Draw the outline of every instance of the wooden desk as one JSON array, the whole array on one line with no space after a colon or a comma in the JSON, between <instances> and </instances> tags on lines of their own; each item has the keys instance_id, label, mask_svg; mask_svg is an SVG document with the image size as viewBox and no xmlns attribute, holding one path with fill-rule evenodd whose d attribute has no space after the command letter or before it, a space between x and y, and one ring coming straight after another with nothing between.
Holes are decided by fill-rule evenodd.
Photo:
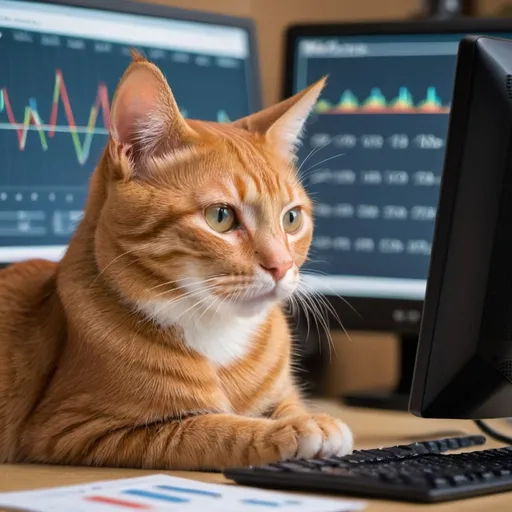
<instances>
[{"instance_id":1,"label":"wooden desk","mask_svg":"<svg viewBox=\"0 0 512 512\"><path fill-rule=\"evenodd\" d=\"M358 409L343 408L331 401L317 401L312 404L312 410L322 410L344 419L354 430L357 448L368 448L394 445L435 438L471 433L478 433L478 429L471 422L459 421L445 421L420 419L406 413L373 411ZM147 475L152 472L136 470L50 466L28 465L0 465L0 492L24 490L63 485L71 485L105 479L116 479ZM508 512L512 511L512 492L436 505L428 505L427 509L437 512L474 512L479 511ZM367 511L372 512L404 512L425 509L425 505L420 505L372 500L366 500L368 504ZM176 476L215 483L227 483L220 474L176 472L168 472ZM498 446L490 441L486 447Z\"/></svg>"}]
</instances>

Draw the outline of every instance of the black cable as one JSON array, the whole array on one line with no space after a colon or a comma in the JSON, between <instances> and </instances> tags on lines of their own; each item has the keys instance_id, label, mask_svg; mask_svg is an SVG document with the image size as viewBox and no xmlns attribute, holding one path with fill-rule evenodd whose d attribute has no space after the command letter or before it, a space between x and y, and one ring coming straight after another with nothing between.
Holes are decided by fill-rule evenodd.
<instances>
[{"instance_id":1,"label":"black cable","mask_svg":"<svg viewBox=\"0 0 512 512\"><path fill-rule=\"evenodd\" d=\"M482 420L474 420L479 429L490 437L499 442L504 443L508 445L512 445L512 437L506 435L493 428Z\"/></svg>"}]
</instances>

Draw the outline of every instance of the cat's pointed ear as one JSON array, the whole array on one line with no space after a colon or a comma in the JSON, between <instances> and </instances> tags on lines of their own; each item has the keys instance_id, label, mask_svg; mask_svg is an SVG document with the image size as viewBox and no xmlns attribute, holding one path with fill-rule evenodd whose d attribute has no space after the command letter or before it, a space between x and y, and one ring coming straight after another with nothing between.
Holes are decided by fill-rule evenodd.
<instances>
[{"instance_id":1,"label":"cat's pointed ear","mask_svg":"<svg viewBox=\"0 0 512 512\"><path fill-rule=\"evenodd\" d=\"M137 53L132 51L133 61L123 75L114 94L110 117L111 142L118 153L127 156L122 175L126 178L146 168L149 157L156 157L182 149L191 143L195 135L182 116L168 83L159 68Z\"/></svg>"},{"instance_id":2,"label":"cat's pointed ear","mask_svg":"<svg viewBox=\"0 0 512 512\"><path fill-rule=\"evenodd\" d=\"M297 147L301 141L301 137L306 121L326 83L326 76L295 95L271 107L236 121L234 125L255 133L263 134L286 157L294 160Z\"/></svg>"}]
</instances>

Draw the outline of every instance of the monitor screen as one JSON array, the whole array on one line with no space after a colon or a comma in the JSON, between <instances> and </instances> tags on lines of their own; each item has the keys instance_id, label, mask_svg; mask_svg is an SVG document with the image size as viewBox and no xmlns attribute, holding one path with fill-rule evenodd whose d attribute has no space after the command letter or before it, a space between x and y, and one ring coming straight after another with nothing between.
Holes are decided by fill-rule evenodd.
<instances>
[{"instance_id":1,"label":"monitor screen","mask_svg":"<svg viewBox=\"0 0 512 512\"><path fill-rule=\"evenodd\" d=\"M89 178L99 159L108 137L110 101L119 79L131 60L130 49L136 47L160 67L168 79L184 116L222 122L244 116L260 107L260 103L250 24L221 23L202 14L198 20L173 18L38 2L0 0L0 55L3 71L0 75L0 260L3 264L38 256L54 260L61 257L82 214ZM148 6L129 4L142 12L149 10ZM175 11L166 9L167 16L171 16Z\"/></svg>"},{"instance_id":2,"label":"monitor screen","mask_svg":"<svg viewBox=\"0 0 512 512\"><path fill-rule=\"evenodd\" d=\"M303 145L300 150L300 170L305 186L316 202L315 231L309 267L314 273L305 277L316 290L329 295L338 294L348 297L417 300L424 298L446 140L458 45L464 34L450 33L351 35L331 37L295 37L293 51L292 92L298 91L327 74L327 85L309 120Z\"/></svg>"}]
</instances>

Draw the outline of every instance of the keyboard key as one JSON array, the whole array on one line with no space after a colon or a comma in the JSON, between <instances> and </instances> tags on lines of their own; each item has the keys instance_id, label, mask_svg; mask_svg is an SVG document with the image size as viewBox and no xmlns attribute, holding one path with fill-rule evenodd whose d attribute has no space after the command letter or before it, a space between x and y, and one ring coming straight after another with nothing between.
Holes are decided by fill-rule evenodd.
<instances>
[{"instance_id":1,"label":"keyboard key","mask_svg":"<svg viewBox=\"0 0 512 512\"><path fill-rule=\"evenodd\" d=\"M438 445L439 452L445 452L449 450L450 449L449 446L448 442L445 440L441 440L437 442L437 447Z\"/></svg>"},{"instance_id":2,"label":"keyboard key","mask_svg":"<svg viewBox=\"0 0 512 512\"><path fill-rule=\"evenodd\" d=\"M388 453L394 458L398 458L400 459L409 456L409 451L404 450L399 448L400 447L393 447L391 448L382 449L384 453Z\"/></svg>"},{"instance_id":3,"label":"keyboard key","mask_svg":"<svg viewBox=\"0 0 512 512\"><path fill-rule=\"evenodd\" d=\"M389 472L383 472L379 474L379 478L383 481L393 484L398 485L402 484L402 479L397 475L393 473Z\"/></svg>"},{"instance_id":4,"label":"keyboard key","mask_svg":"<svg viewBox=\"0 0 512 512\"><path fill-rule=\"evenodd\" d=\"M325 459L307 459L309 460L304 460L304 462L316 468L322 467L326 465L330 465L329 461Z\"/></svg>"},{"instance_id":5,"label":"keyboard key","mask_svg":"<svg viewBox=\"0 0 512 512\"><path fill-rule=\"evenodd\" d=\"M325 466L321 468L320 468L322 473L330 475L336 475L346 477L350 477L357 478L358 474L350 469L348 468L347 468Z\"/></svg>"},{"instance_id":6,"label":"keyboard key","mask_svg":"<svg viewBox=\"0 0 512 512\"><path fill-rule=\"evenodd\" d=\"M433 486L437 489L450 487L451 485L447 478L441 477L434 477L432 481Z\"/></svg>"},{"instance_id":7,"label":"keyboard key","mask_svg":"<svg viewBox=\"0 0 512 512\"><path fill-rule=\"evenodd\" d=\"M423 477L419 476L415 476L413 477L409 477L406 483L408 486L412 486L416 488L426 488L430 487L430 485L428 481Z\"/></svg>"},{"instance_id":8,"label":"keyboard key","mask_svg":"<svg viewBox=\"0 0 512 512\"><path fill-rule=\"evenodd\" d=\"M411 444L411 448L414 453L418 455L423 455L428 453L428 451L426 447L422 444L420 443L416 443L412 445Z\"/></svg>"},{"instance_id":9,"label":"keyboard key","mask_svg":"<svg viewBox=\"0 0 512 512\"><path fill-rule=\"evenodd\" d=\"M469 484L469 480L465 475L461 474L458 474L460 475L455 475L450 479L454 485L458 486L467 484L468 482Z\"/></svg>"},{"instance_id":10,"label":"keyboard key","mask_svg":"<svg viewBox=\"0 0 512 512\"><path fill-rule=\"evenodd\" d=\"M369 456L356 453L352 453L354 454L348 455L343 459L348 462L356 464L361 463L368 462L369 460Z\"/></svg>"},{"instance_id":11,"label":"keyboard key","mask_svg":"<svg viewBox=\"0 0 512 512\"><path fill-rule=\"evenodd\" d=\"M362 451L369 462L381 462L385 460L386 458L385 454L380 450L375 449L377 450L366 450ZM348 461L350 457L350 455L349 455L342 457L343 462L344 461Z\"/></svg>"},{"instance_id":12,"label":"keyboard key","mask_svg":"<svg viewBox=\"0 0 512 512\"><path fill-rule=\"evenodd\" d=\"M471 441L471 437L461 437L463 438L459 438L459 443L461 448L466 448L471 446L472 445Z\"/></svg>"},{"instance_id":13,"label":"keyboard key","mask_svg":"<svg viewBox=\"0 0 512 512\"><path fill-rule=\"evenodd\" d=\"M302 467L302 468L306 468L314 470L318 467L318 465L313 463L313 461L304 459L297 459L299 460L294 460L293 463L298 465ZM320 465L336 465L337 463L328 459L323 459L323 463Z\"/></svg>"},{"instance_id":14,"label":"keyboard key","mask_svg":"<svg viewBox=\"0 0 512 512\"><path fill-rule=\"evenodd\" d=\"M447 440L447 445L449 450L457 450L461 448L461 444L458 440L457 438L452 438Z\"/></svg>"},{"instance_id":15,"label":"keyboard key","mask_svg":"<svg viewBox=\"0 0 512 512\"><path fill-rule=\"evenodd\" d=\"M435 454L439 453L439 446L436 442L432 441L431 441L424 443L425 447L426 447L428 452L431 453Z\"/></svg>"},{"instance_id":16,"label":"keyboard key","mask_svg":"<svg viewBox=\"0 0 512 512\"><path fill-rule=\"evenodd\" d=\"M286 471L299 472L310 472L311 468L306 467L296 462L279 462L274 465Z\"/></svg>"},{"instance_id":17,"label":"keyboard key","mask_svg":"<svg viewBox=\"0 0 512 512\"><path fill-rule=\"evenodd\" d=\"M263 466L256 466L252 468L254 470L268 472L280 473L284 471L280 468L272 465L265 465Z\"/></svg>"}]
</instances>

